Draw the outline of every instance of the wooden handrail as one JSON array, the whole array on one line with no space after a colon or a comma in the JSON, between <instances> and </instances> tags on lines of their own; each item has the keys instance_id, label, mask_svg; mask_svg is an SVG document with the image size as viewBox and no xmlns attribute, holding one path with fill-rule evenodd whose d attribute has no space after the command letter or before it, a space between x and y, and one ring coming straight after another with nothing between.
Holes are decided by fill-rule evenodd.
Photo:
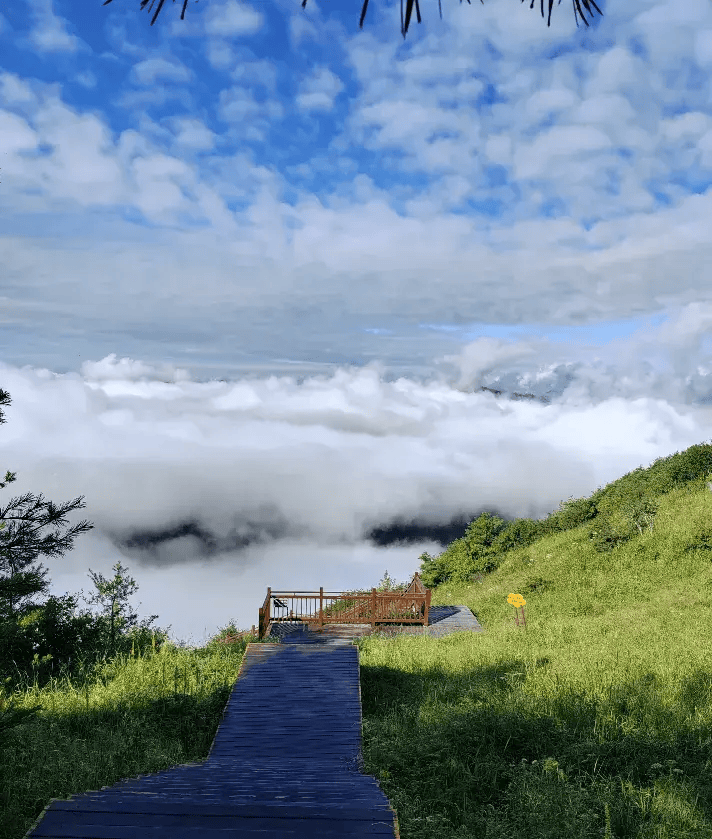
<instances>
[{"instance_id":1,"label":"wooden handrail","mask_svg":"<svg viewBox=\"0 0 712 839\"><path fill-rule=\"evenodd\" d=\"M401 592L378 592L373 587L370 593L361 592L349 593L324 592L323 586L318 592L289 591L274 591L269 587L263 605L259 610L259 638L264 638L272 622L297 621L315 625L322 632L325 623L369 623L375 628L376 623L399 623L427 625L430 605L431 591L425 588L416 572L408 588ZM315 609L318 601L318 614L294 615L293 600L313 600ZM277 608L289 608L289 617L271 617L273 601ZM340 610L334 608L335 604L350 600L349 608ZM324 598L333 601L325 607Z\"/></svg>"}]
</instances>

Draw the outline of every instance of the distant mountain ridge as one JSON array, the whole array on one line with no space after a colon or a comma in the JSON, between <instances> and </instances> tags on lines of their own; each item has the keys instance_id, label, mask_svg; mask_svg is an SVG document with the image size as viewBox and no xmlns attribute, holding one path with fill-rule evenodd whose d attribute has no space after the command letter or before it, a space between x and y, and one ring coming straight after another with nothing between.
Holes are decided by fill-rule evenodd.
<instances>
[{"instance_id":1,"label":"distant mountain ridge","mask_svg":"<svg viewBox=\"0 0 712 839\"><path fill-rule=\"evenodd\" d=\"M546 396L540 396L530 393L526 393L522 394L517 392L511 392L510 398L515 399L536 399L549 405L550 401ZM496 396L500 396L504 393L510 393L507 391L484 386L479 387L479 391L487 391L492 393Z\"/></svg>"}]
</instances>

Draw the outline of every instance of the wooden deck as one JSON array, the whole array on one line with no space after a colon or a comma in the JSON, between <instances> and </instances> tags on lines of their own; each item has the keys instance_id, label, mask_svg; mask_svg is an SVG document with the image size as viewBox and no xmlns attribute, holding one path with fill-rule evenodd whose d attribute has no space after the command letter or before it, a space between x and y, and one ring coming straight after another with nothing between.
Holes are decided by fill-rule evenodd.
<instances>
[{"instance_id":1,"label":"wooden deck","mask_svg":"<svg viewBox=\"0 0 712 839\"><path fill-rule=\"evenodd\" d=\"M361 773L361 708L358 648L352 645L282 643L248 645L232 692L207 759L201 763L179 765L158 773L125 780L104 789L61 799L52 799L26 836L62 839L267 839L320 839L389 837L399 839L397 818L375 778Z\"/></svg>"},{"instance_id":2,"label":"wooden deck","mask_svg":"<svg viewBox=\"0 0 712 839\"><path fill-rule=\"evenodd\" d=\"M322 631L328 624L360 624L365 621L375 628L378 623L389 623L395 625L409 624L423 626L428 625L431 591L423 585L418 572L415 572L409 585L405 590L379 592L373 587L370 593L349 593L327 592L321 586L318 592L274 591L268 586L265 601L258 611L258 635L261 640L268 634L272 625L282 622L291 623L298 620ZM278 617L274 610L286 609L285 614Z\"/></svg>"}]
</instances>

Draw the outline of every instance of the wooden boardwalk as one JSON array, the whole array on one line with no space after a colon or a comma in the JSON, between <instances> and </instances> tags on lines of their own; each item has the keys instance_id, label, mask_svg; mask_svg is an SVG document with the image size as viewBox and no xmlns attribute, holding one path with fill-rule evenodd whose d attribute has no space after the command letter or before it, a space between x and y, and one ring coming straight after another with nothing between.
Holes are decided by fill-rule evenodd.
<instances>
[{"instance_id":1,"label":"wooden boardwalk","mask_svg":"<svg viewBox=\"0 0 712 839\"><path fill-rule=\"evenodd\" d=\"M204 762L176 766L160 772L125 780L102 790L50 801L25 838L53 837L57 839L257 839L350 839L380 837L399 838L397 820L389 802L374 777L362 774L360 689L358 648L350 644L300 643L295 639L279 644L249 644L209 754Z\"/></svg>"}]
</instances>

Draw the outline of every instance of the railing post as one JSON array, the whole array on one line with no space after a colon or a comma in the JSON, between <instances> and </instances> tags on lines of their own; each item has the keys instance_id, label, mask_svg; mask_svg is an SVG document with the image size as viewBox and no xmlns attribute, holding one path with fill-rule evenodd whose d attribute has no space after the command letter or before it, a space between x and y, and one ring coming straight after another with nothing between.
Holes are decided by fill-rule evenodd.
<instances>
[{"instance_id":1,"label":"railing post","mask_svg":"<svg viewBox=\"0 0 712 839\"><path fill-rule=\"evenodd\" d=\"M411 586L398 597L392 592L378 593L374 586L371 590L369 623L374 630L378 621L386 619L397 623L398 616L406 623L422 623L424 627L428 625L431 600L431 590L425 587L419 577L419 573L415 572ZM322 633L326 622L339 622L339 617L344 622L364 622L366 616L360 611L369 607L365 599L369 595L355 595L353 606L340 612L325 614L324 601L324 586L319 588L319 611L317 620L310 613L306 620L312 626L317 625ZM260 639L266 636L272 621L271 610L272 590L269 586L265 601L259 612L259 622L257 632ZM283 596L291 601L288 610L289 620L295 620L293 599L299 599L301 604L302 597L296 596L292 593ZM342 593L336 596L335 600L348 600L348 596ZM316 599L316 593L307 595L308 600ZM419 620L414 616L423 609ZM420 609L415 607L420 600ZM352 621L345 621L348 616Z\"/></svg>"}]
</instances>

